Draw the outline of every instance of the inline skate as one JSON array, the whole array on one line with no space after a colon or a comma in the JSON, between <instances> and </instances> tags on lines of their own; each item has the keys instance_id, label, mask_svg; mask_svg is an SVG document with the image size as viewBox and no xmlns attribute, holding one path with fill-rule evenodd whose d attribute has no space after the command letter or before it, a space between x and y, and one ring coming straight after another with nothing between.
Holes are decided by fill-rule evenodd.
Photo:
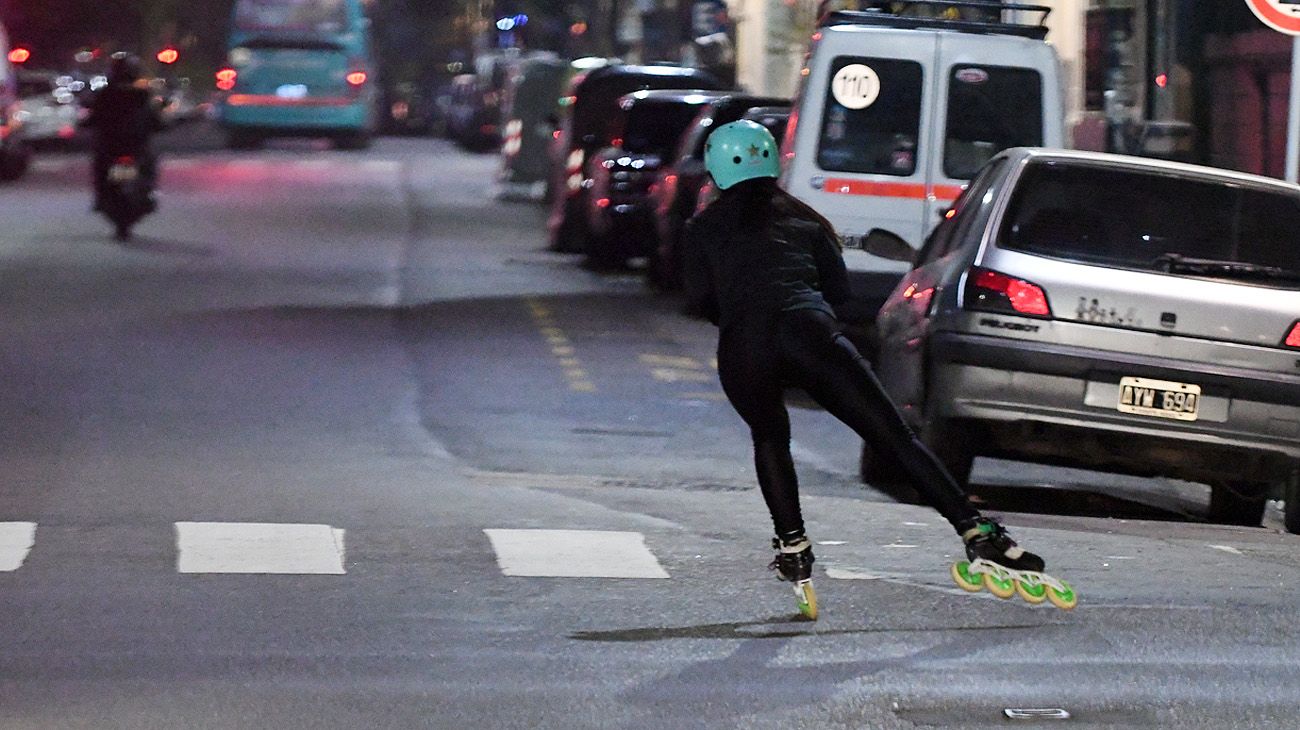
<instances>
[{"instance_id":1,"label":"inline skate","mask_svg":"<svg viewBox=\"0 0 1300 730\"><path fill-rule=\"evenodd\" d=\"M1064 610L1072 609L1077 603L1077 595L1068 584L1042 572L1045 565L1042 558L1019 547L999 523L991 519L980 517L971 521L962 534L968 559L954 563L951 569L952 577L959 587L970 592L977 592L984 589L1000 598L1009 598L1016 594L1030 604L1040 604L1047 601Z\"/></svg>"},{"instance_id":2,"label":"inline skate","mask_svg":"<svg viewBox=\"0 0 1300 730\"><path fill-rule=\"evenodd\" d=\"M772 547L778 551L775 558L768 566L769 570L776 570L779 579L793 584L798 609L801 615L810 620L816 620L818 612L817 601L811 578L812 566L815 560L810 541L803 535L790 540L773 538Z\"/></svg>"}]
</instances>

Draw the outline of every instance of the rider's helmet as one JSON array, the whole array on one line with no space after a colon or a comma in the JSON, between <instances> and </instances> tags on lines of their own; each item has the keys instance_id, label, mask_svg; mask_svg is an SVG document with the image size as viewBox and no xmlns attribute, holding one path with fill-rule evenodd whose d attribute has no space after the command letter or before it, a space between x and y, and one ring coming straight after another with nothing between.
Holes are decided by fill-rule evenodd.
<instances>
[{"instance_id":1,"label":"rider's helmet","mask_svg":"<svg viewBox=\"0 0 1300 730\"><path fill-rule=\"evenodd\" d=\"M762 125L750 120L742 120L721 125L708 136L704 157L705 165L719 190L725 190L742 181L757 178L775 178L779 176L780 170L778 147L771 133Z\"/></svg>"},{"instance_id":2,"label":"rider's helmet","mask_svg":"<svg viewBox=\"0 0 1300 730\"><path fill-rule=\"evenodd\" d=\"M132 84L143 76L142 64L139 58L132 54L120 51L112 54L108 78L110 83L121 84Z\"/></svg>"}]
</instances>

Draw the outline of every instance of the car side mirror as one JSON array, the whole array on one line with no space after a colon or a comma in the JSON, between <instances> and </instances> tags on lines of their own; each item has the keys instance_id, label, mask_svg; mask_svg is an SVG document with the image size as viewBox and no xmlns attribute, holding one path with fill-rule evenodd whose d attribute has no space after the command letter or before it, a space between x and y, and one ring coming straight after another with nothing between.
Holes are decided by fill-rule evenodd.
<instances>
[{"instance_id":1,"label":"car side mirror","mask_svg":"<svg viewBox=\"0 0 1300 730\"><path fill-rule=\"evenodd\" d=\"M843 239L845 248L860 250L887 260L905 262L914 265L916 256L916 250L898 235L877 227L864 236L848 236Z\"/></svg>"}]
</instances>

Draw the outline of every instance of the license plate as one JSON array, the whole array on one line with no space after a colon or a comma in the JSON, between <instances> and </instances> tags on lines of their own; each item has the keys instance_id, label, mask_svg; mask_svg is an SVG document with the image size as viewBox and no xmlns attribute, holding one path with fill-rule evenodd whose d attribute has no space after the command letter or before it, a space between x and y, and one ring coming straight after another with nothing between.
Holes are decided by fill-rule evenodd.
<instances>
[{"instance_id":1,"label":"license plate","mask_svg":"<svg viewBox=\"0 0 1300 730\"><path fill-rule=\"evenodd\" d=\"M130 165L114 165L109 170L108 177L110 181L122 183L134 181L138 176L139 173L137 167Z\"/></svg>"},{"instance_id":2,"label":"license plate","mask_svg":"<svg viewBox=\"0 0 1300 730\"><path fill-rule=\"evenodd\" d=\"M1118 410L1125 413L1187 421L1197 421L1202 388L1198 385L1135 377L1123 377L1120 382Z\"/></svg>"},{"instance_id":3,"label":"license plate","mask_svg":"<svg viewBox=\"0 0 1300 730\"><path fill-rule=\"evenodd\" d=\"M306 98L309 92L308 87L302 84L286 84L278 87L276 91L277 96L284 99L298 100Z\"/></svg>"}]
</instances>

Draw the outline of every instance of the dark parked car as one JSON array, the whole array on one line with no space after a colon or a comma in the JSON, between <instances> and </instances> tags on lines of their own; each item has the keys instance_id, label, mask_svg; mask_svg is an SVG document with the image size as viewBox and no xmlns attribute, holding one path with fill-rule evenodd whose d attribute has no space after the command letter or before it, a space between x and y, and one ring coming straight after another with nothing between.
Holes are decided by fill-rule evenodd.
<instances>
[{"instance_id":1,"label":"dark parked car","mask_svg":"<svg viewBox=\"0 0 1300 730\"><path fill-rule=\"evenodd\" d=\"M496 149L501 144L502 124L502 105L506 81L513 58L502 57L486 57L477 62L478 72L474 74L462 74L453 79L451 99L448 111L448 135L466 149L483 152Z\"/></svg>"},{"instance_id":2,"label":"dark parked car","mask_svg":"<svg viewBox=\"0 0 1300 730\"><path fill-rule=\"evenodd\" d=\"M590 234L586 252L589 261L599 266L617 266L634 257L651 255L655 245L654 202L649 193L659 169L677 147L683 134L704 106L721 97L719 92L704 90L648 90L631 93L620 100L620 113L614 117L615 134L613 146L601 150L588 161L590 184L586 207Z\"/></svg>"},{"instance_id":3,"label":"dark parked car","mask_svg":"<svg viewBox=\"0 0 1300 730\"><path fill-rule=\"evenodd\" d=\"M633 66L620 64L603 67L574 76L566 95L558 134L552 149L552 171L550 195L552 207L548 222L550 246L554 251L585 252L589 235L586 205L590 186L588 159L598 151L613 144L619 119L619 100L626 94L640 90L659 89L719 89L723 87L715 77L697 69L668 66Z\"/></svg>"},{"instance_id":4,"label":"dark parked car","mask_svg":"<svg viewBox=\"0 0 1300 730\"><path fill-rule=\"evenodd\" d=\"M676 149L660 168L650 189L651 204L656 212L653 218L657 236L651 251L647 273L652 284L665 289L679 288L681 284L681 261L680 240L686 221L695 214L700 189L710 180L703 161L705 144L710 132L718 126L739 120L751 109L757 107L764 109L767 117L788 112L790 100L734 93L707 102L682 136Z\"/></svg>"}]
</instances>

